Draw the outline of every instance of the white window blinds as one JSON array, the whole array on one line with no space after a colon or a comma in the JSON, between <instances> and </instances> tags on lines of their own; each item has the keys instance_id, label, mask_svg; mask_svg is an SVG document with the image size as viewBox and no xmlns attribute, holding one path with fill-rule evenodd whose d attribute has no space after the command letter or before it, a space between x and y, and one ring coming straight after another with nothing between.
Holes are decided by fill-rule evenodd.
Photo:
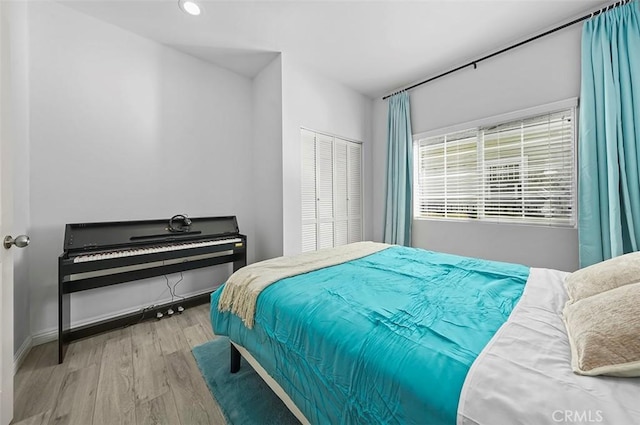
<instances>
[{"instance_id":1,"label":"white window blinds","mask_svg":"<svg viewBox=\"0 0 640 425\"><path fill-rule=\"evenodd\" d=\"M575 161L574 123L575 108L543 114L528 118L506 122L499 125L482 127L419 139L416 144L416 181L414 213L416 218L474 219L508 222L565 226L573 226L575 222L574 193L575 179L574 165Z\"/></svg>"}]
</instances>

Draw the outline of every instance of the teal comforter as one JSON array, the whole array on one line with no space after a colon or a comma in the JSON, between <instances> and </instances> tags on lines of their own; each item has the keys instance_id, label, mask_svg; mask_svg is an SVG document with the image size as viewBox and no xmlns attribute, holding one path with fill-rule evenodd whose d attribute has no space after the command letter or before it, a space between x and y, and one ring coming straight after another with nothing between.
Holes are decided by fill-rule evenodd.
<instances>
[{"instance_id":1,"label":"teal comforter","mask_svg":"<svg viewBox=\"0 0 640 425\"><path fill-rule=\"evenodd\" d=\"M255 326L249 331L233 313L219 313L217 306L221 288L212 294L211 320L215 334L226 335L246 348L284 389L312 424L455 424L458 401L464 380L472 363L500 326L505 322L521 295L530 271L524 266L469 258L392 245L384 250L357 260L281 280L266 288L258 298Z\"/></svg>"}]
</instances>

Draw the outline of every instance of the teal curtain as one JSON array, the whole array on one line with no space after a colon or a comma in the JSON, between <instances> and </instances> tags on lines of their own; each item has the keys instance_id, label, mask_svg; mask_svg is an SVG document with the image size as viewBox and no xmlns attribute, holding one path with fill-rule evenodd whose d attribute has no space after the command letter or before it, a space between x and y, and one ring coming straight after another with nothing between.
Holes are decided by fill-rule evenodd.
<instances>
[{"instance_id":1,"label":"teal curtain","mask_svg":"<svg viewBox=\"0 0 640 425\"><path fill-rule=\"evenodd\" d=\"M633 1L592 18L584 24L582 39L582 72L578 152L579 164L579 185L578 196L580 267L586 266L626 253L638 250L640 241L640 17L637 1Z\"/></svg>"},{"instance_id":2,"label":"teal curtain","mask_svg":"<svg viewBox=\"0 0 640 425\"><path fill-rule=\"evenodd\" d=\"M385 223L383 240L387 243L410 246L411 242L412 207L412 192L413 162L412 156L413 147L411 127L409 95L405 92L401 92L390 97L388 107L386 188Z\"/></svg>"}]
</instances>

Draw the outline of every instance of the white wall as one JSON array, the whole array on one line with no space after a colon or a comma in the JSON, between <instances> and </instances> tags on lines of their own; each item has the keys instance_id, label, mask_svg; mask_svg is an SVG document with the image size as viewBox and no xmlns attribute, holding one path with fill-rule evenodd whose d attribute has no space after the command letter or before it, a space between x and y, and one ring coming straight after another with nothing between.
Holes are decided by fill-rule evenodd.
<instances>
[{"instance_id":1,"label":"white wall","mask_svg":"<svg viewBox=\"0 0 640 425\"><path fill-rule=\"evenodd\" d=\"M420 87L411 91L412 131L418 133L578 96L580 81L580 42L581 26L575 26L479 64L476 70L469 68ZM572 271L578 267L577 230L526 226L516 226L481 223L414 220L413 245L423 248L504 261L511 261L539 267L546 267ZM386 124L387 102L377 99L374 103L374 186L384 188L386 155ZM376 191L374 202L374 239L381 240L385 194Z\"/></svg>"},{"instance_id":2,"label":"white wall","mask_svg":"<svg viewBox=\"0 0 640 425\"><path fill-rule=\"evenodd\" d=\"M197 216L237 215L241 231L253 240L252 170L250 161L252 142L252 85L250 80L54 3L33 3L30 10L29 69L31 125L30 198L32 243L29 260L31 328L34 335L57 329L57 256L63 251L64 223L162 218L181 213ZM72 295L72 322L80 322L166 300L169 294L162 277L89 291ZM177 291L182 294L205 291L223 282L230 267L219 266L187 273ZM253 247L249 242L249 261L253 260ZM173 275L168 278L173 284L180 277Z\"/></svg>"},{"instance_id":3,"label":"white wall","mask_svg":"<svg viewBox=\"0 0 640 425\"><path fill-rule=\"evenodd\" d=\"M371 144L371 100L355 91L334 81L317 74L296 61L288 55L282 54L283 125L283 144L282 148L283 166L283 189L284 255L291 255L301 252L301 153L300 127L304 127L309 129L336 135L345 138L363 142L364 224L364 239L372 238L371 214L372 208L372 170L370 166L372 153Z\"/></svg>"},{"instance_id":4,"label":"white wall","mask_svg":"<svg viewBox=\"0 0 640 425\"><path fill-rule=\"evenodd\" d=\"M278 56L253 79L253 134L252 163L253 195L257 224L255 228L253 240L247 242L255 247L255 260L258 261L283 255L283 207L282 186L283 182L282 153L282 58Z\"/></svg>"},{"instance_id":5,"label":"white wall","mask_svg":"<svg viewBox=\"0 0 640 425\"><path fill-rule=\"evenodd\" d=\"M3 20L1 27L3 44L2 71L2 115L3 164L7 169L3 171L3 184L5 184L5 172L9 172L13 198L11 208L11 223L6 222L7 217L3 217L3 235L10 234L15 237L20 234L29 234L29 143L28 64L28 37L27 2L2 2ZM27 262L30 248L22 249L12 248L14 263L14 351L18 351L23 343L30 335L29 296L29 286Z\"/></svg>"}]
</instances>

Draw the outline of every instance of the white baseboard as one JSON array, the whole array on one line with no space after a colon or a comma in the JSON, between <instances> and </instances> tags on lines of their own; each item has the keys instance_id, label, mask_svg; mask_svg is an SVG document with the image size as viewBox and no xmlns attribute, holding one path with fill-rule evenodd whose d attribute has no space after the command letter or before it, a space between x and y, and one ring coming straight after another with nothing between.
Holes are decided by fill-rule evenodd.
<instances>
[{"instance_id":1,"label":"white baseboard","mask_svg":"<svg viewBox=\"0 0 640 425\"><path fill-rule=\"evenodd\" d=\"M14 356L14 375L18 370L33 346L33 338L29 335L22 344L17 351Z\"/></svg>"},{"instance_id":2,"label":"white baseboard","mask_svg":"<svg viewBox=\"0 0 640 425\"><path fill-rule=\"evenodd\" d=\"M78 321L72 323L72 328L75 328L93 323L118 317L127 314L138 312L148 305L145 304L137 307L125 309L107 314L94 317ZM27 339L30 340L30 346L29 348L56 340L58 337L58 330L57 327L37 332ZM182 295L186 298L211 292L211 288L203 291L197 291L190 293L186 293ZM159 305L171 302L171 297L154 302Z\"/></svg>"},{"instance_id":3,"label":"white baseboard","mask_svg":"<svg viewBox=\"0 0 640 425\"><path fill-rule=\"evenodd\" d=\"M57 328L55 328L50 330L44 331L37 334L32 335L31 340L32 338L32 346L41 345L58 339L58 332Z\"/></svg>"}]
</instances>

